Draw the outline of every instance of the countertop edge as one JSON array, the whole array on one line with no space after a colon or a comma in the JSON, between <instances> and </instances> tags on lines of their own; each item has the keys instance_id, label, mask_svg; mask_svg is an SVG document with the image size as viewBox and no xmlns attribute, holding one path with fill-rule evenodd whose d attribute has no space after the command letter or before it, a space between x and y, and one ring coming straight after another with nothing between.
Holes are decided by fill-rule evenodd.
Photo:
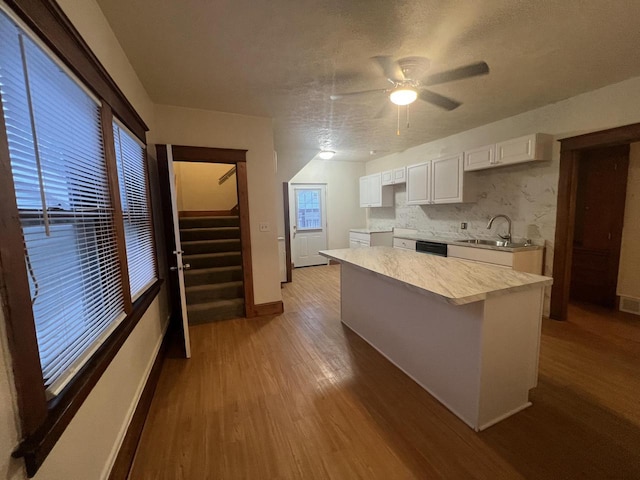
<instances>
[{"instance_id":1,"label":"countertop edge","mask_svg":"<svg viewBox=\"0 0 640 480\"><path fill-rule=\"evenodd\" d=\"M405 286L410 289L419 293L438 298L452 305L463 305L486 300L489 298L503 295L519 291L524 291L532 288L549 286L553 284L553 279L551 278L544 280L536 281L529 284L508 287L492 291L461 297L454 298L434 292L406 282L399 279L367 268L360 265L329 254L328 251L319 251L320 255L333 260L339 263L345 263L360 270L368 272L382 278Z\"/></svg>"},{"instance_id":2,"label":"countertop edge","mask_svg":"<svg viewBox=\"0 0 640 480\"><path fill-rule=\"evenodd\" d=\"M533 251L545 249L545 246L535 245L511 248L512 247L502 247L487 245L473 244L467 243L458 239L448 239L440 237L431 237L414 234L400 234L392 236L394 238L417 241L432 241L436 243L444 243L448 245L453 245L472 248L476 248L489 250L510 252L510 253L526 251Z\"/></svg>"}]
</instances>

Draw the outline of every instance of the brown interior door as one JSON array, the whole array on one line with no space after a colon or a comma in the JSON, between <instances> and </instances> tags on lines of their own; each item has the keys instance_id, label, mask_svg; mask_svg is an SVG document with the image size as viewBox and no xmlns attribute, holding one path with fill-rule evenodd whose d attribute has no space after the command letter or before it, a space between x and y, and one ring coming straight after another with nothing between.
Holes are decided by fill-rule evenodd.
<instances>
[{"instance_id":1,"label":"brown interior door","mask_svg":"<svg viewBox=\"0 0 640 480\"><path fill-rule=\"evenodd\" d=\"M579 162L578 179L570 296L573 299L593 303L612 308L615 306L617 281L624 215L629 158L629 145L587 150L582 155Z\"/></svg>"}]
</instances>

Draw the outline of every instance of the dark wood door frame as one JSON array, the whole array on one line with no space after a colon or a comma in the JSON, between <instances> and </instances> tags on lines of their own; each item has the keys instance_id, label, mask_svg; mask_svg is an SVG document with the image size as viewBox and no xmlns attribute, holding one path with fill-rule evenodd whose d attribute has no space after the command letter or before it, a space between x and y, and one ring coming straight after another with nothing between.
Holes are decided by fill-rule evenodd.
<instances>
[{"instance_id":1,"label":"dark wood door frame","mask_svg":"<svg viewBox=\"0 0 640 480\"><path fill-rule=\"evenodd\" d=\"M245 306L245 314L247 318L272 314L282 313L282 302L276 302L269 304L256 305L254 299L254 292L250 228L246 155L247 150L227 149L219 148L172 145L173 160L183 162L226 163L236 165L236 175L242 256L242 260ZM173 237L173 222L172 217L170 222L165 222L165 234L169 239ZM166 161L166 145L157 145L158 159ZM170 192L164 192L165 199L170 203L170 199L166 199ZM168 249L172 251L171 247L172 241L167 242Z\"/></svg>"},{"instance_id":2,"label":"dark wood door frame","mask_svg":"<svg viewBox=\"0 0 640 480\"><path fill-rule=\"evenodd\" d=\"M286 283L292 283L292 272L291 249L290 224L290 213L289 190L289 182L283 182L283 194L284 216L284 233L285 243Z\"/></svg>"},{"instance_id":3,"label":"dark wood door frame","mask_svg":"<svg viewBox=\"0 0 640 480\"><path fill-rule=\"evenodd\" d=\"M553 270L554 283L552 287L550 317L557 320L566 320L569 300L573 249L579 162L584 151L595 148L629 144L640 141L640 123L629 125L567 138L561 140L560 167L559 174L555 240Z\"/></svg>"}]
</instances>

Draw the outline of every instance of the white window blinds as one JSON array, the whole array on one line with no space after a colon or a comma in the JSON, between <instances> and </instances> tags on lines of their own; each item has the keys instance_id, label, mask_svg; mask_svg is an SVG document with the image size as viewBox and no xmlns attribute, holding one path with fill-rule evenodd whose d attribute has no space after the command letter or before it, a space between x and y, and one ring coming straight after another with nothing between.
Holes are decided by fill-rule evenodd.
<instances>
[{"instance_id":1,"label":"white window blinds","mask_svg":"<svg viewBox=\"0 0 640 480\"><path fill-rule=\"evenodd\" d=\"M25 245L25 258L31 291L32 305L44 382L50 396L56 395L125 316L112 207L110 198L100 121L100 106L73 78L8 17L0 10L0 92L5 120L12 170Z\"/></svg>"},{"instance_id":2,"label":"white window blinds","mask_svg":"<svg viewBox=\"0 0 640 480\"><path fill-rule=\"evenodd\" d=\"M134 302L156 279L156 270L153 233L147 183L148 174L144 146L140 143L122 126L114 121L113 126L118 174L125 231L125 240L131 295Z\"/></svg>"}]
</instances>

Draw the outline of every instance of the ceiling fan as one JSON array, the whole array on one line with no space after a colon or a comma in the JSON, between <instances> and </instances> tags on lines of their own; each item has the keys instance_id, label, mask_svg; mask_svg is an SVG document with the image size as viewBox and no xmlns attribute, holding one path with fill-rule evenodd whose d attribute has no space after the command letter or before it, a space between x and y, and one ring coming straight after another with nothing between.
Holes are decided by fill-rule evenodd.
<instances>
[{"instance_id":1,"label":"ceiling fan","mask_svg":"<svg viewBox=\"0 0 640 480\"><path fill-rule=\"evenodd\" d=\"M395 61L391 56L377 56L371 58L382 70L385 76L392 87L384 89L376 89L330 95L331 100L337 100L349 97L373 94L383 94L388 95L391 102L399 106L408 105L419 99L449 111L456 109L462 104L455 100L436 93L424 87L431 86L490 73L489 68L485 62L478 62L446 71L432 74L422 78L418 77L429 67L430 61L424 57L406 57ZM377 117L383 116L380 113Z\"/></svg>"}]
</instances>

